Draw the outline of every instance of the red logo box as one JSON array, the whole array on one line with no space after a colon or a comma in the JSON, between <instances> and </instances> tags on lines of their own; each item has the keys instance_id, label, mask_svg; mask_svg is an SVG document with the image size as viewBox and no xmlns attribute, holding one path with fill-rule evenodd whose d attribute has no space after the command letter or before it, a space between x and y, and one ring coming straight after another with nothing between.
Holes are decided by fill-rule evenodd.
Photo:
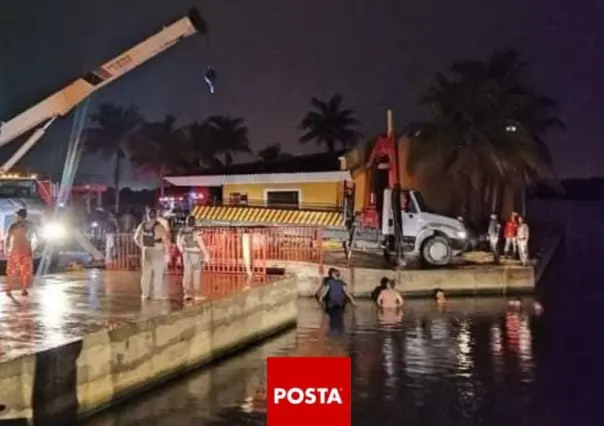
<instances>
[{"instance_id":1,"label":"red logo box","mask_svg":"<svg viewBox=\"0 0 604 426\"><path fill-rule=\"evenodd\" d=\"M351 426L351 362L349 357L269 357L267 361L267 426L319 426L323 425L338 426Z\"/></svg>"}]
</instances>

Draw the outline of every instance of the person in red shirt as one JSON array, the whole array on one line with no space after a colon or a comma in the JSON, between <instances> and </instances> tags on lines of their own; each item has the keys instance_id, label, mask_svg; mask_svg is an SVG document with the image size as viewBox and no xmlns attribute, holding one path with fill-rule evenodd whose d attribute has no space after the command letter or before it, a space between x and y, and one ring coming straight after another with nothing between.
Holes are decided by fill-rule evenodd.
<instances>
[{"instance_id":1,"label":"person in red shirt","mask_svg":"<svg viewBox=\"0 0 604 426\"><path fill-rule=\"evenodd\" d=\"M7 232L5 244L7 259L7 266L8 286L7 293L11 292L15 282L20 282L23 296L27 296L30 283L33 276L33 241L32 225L27 219L27 209L20 209L17 213L17 221L10 226Z\"/></svg>"},{"instance_id":2,"label":"person in red shirt","mask_svg":"<svg viewBox=\"0 0 604 426\"><path fill-rule=\"evenodd\" d=\"M504 234L505 244L503 253L505 257L509 256L510 251L512 252L512 256L515 257L517 253L517 230L518 226L517 219L518 215L517 212L512 212L510 216L507 220L504 227Z\"/></svg>"}]
</instances>

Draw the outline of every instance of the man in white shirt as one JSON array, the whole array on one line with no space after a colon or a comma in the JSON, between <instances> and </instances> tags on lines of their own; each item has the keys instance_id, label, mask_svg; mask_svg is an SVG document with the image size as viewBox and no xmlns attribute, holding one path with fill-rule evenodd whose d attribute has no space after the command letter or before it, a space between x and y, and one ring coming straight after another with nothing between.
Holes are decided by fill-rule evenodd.
<instances>
[{"instance_id":1,"label":"man in white shirt","mask_svg":"<svg viewBox=\"0 0 604 426\"><path fill-rule=\"evenodd\" d=\"M518 216L518 222L517 235L516 237L519 256L522 265L527 266L529 257L528 251L529 231L529 227L522 216Z\"/></svg>"}]
</instances>

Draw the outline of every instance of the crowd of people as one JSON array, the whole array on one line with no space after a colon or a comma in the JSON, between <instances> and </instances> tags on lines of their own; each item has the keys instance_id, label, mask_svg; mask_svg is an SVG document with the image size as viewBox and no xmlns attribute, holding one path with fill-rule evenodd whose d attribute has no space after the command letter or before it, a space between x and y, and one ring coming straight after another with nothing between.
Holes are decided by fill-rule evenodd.
<instances>
[{"instance_id":1,"label":"crowd of people","mask_svg":"<svg viewBox=\"0 0 604 426\"><path fill-rule=\"evenodd\" d=\"M342 278L340 271L335 268L330 268L327 275L320 285L316 289L314 294L319 303L330 316L341 316L349 303L354 306L356 303L354 297L349 291L346 284ZM395 280L387 277L383 277L378 285L373 290L370 297L380 309L387 310L393 310L401 309L404 304L404 300L400 292L395 289L396 284ZM446 299L444 291L438 288L434 290L433 297L438 307L444 306Z\"/></svg>"},{"instance_id":2,"label":"crowd of people","mask_svg":"<svg viewBox=\"0 0 604 426\"><path fill-rule=\"evenodd\" d=\"M356 305L355 300L341 276L340 272L335 268L330 268L327 276L315 290L315 297L329 317L331 329L342 329L344 312L348 304ZM377 306L380 319L388 318L392 320L383 322L391 324L402 321L404 301L402 294L396 288L395 280L384 276L371 293L370 297ZM435 306L439 311L444 311L448 303L447 297L443 289L435 288L432 292L432 299ZM515 311L521 310L525 305L521 298L515 297L508 301L508 308ZM543 306L537 301L532 301L532 306L536 315L540 315L543 311Z\"/></svg>"},{"instance_id":3,"label":"crowd of people","mask_svg":"<svg viewBox=\"0 0 604 426\"><path fill-rule=\"evenodd\" d=\"M167 264L171 262L171 248L174 243L182 254L183 264L183 274L182 283L186 300L202 299L201 279L204 262L209 262L210 255L196 226L195 217L188 217L184 226L180 228L173 244L170 224L158 215L157 210L147 207L144 219L136 228L133 236L134 244L141 250L141 295L144 300L168 298L165 285L164 274ZM27 210L23 208L16 212L17 219L8 229L5 235L4 248L7 260L7 269L8 283L5 292L12 297L12 288L20 287L22 296L27 296L33 277L34 269L33 254L38 243L34 225L27 220ZM116 244L111 238L118 230L111 227L106 235L108 251ZM111 218L107 216L106 221L111 222Z\"/></svg>"},{"instance_id":4,"label":"crowd of people","mask_svg":"<svg viewBox=\"0 0 604 426\"><path fill-rule=\"evenodd\" d=\"M505 221L502 234L502 228L498 217L495 213L491 215L487 232L490 248L496 264L500 263L501 252L500 252L502 237L504 242L503 251L504 258L519 259L522 265L528 265L529 257L528 246L530 233L529 227L524 218L516 212L512 212L509 218Z\"/></svg>"}]
</instances>

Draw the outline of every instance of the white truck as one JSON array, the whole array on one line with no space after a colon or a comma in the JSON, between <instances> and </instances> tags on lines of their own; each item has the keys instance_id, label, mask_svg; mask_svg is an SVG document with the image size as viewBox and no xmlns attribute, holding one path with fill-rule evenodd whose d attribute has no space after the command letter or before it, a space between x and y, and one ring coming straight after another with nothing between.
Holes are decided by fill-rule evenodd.
<instances>
[{"instance_id":1,"label":"white truck","mask_svg":"<svg viewBox=\"0 0 604 426\"><path fill-rule=\"evenodd\" d=\"M32 132L22 145L0 168L0 241L4 241L7 229L15 220L17 211L25 206L29 214L29 218L39 230L40 248L36 253L36 258L41 256L42 248L58 244L70 233L75 236L82 246L95 257L102 256L73 229L68 231L67 224L53 217L60 217L53 213L52 194L48 193L50 186L45 190L35 176L26 177L7 174L13 167L44 135L46 131L55 120L66 115L96 91L185 39L197 33L205 35L208 27L197 10L191 10L188 15L172 23L137 45L88 73L10 120L0 124L0 148L27 133ZM0 261L4 258L3 246L0 246Z\"/></svg>"},{"instance_id":2,"label":"white truck","mask_svg":"<svg viewBox=\"0 0 604 426\"><path fill-rule=\"evenodd\" d=\"M413 190L401 190L407 201L407 207L401 212L404 255L407 260L416 259L426 266L445 266L451 264L455 256L459 255L469 248L469 242L468 231L461 220L432 212L425 203L420 192ZM391 201L391 190L385 188L381 213L381 226L375 227L364 227L361 220L356 220L350 233L333 229L324 231L327 237L341 241L350 238L346 244L349 257L355 249L371 249L382 248L392 251L393 241L395 235Z\"/></svg>"},{"instance_id":3,"label":"white truck","mask_svg":"<svg viewBox=\"0 0 604 426\"><path fill-rule=\"evenodd\" d=\"M401 248L405 257L418 258L425 266L445 266L452 263L453 258L469 248L468 231L461 220L432 212L427 206L420 192L407 189L400 189L400 198L393 196L393 190L401 187L401 170L398 144L393 128L392 111L387 112L388 134L377 139L368 154L363 160L366 171L365 198L363 209L355 218L346 247L349 259L356 247L380 246L385 248L387 253ZM395 211L401 211L400 224L395 229ZM400 244L395 240L400 237Z\"/></svg>"},{"instance_id":4,"label":"white truck","mask_svg":"<svg viewBox=\"0 0 604 426\"><path fill-rule=\"evenodd\" d=\"M450 264L454 256L459 255L468 248L468 233L462 221L457 219L432 212L428 208L419 191L402 191L408 201L406 209L401 212L403 228L403 242L407 255L419 258L425 264L435 266L442 266ZM382 234L386 236L394 235L390 190L386 188L384 195Z\"/></svg>"}]
</instances>

